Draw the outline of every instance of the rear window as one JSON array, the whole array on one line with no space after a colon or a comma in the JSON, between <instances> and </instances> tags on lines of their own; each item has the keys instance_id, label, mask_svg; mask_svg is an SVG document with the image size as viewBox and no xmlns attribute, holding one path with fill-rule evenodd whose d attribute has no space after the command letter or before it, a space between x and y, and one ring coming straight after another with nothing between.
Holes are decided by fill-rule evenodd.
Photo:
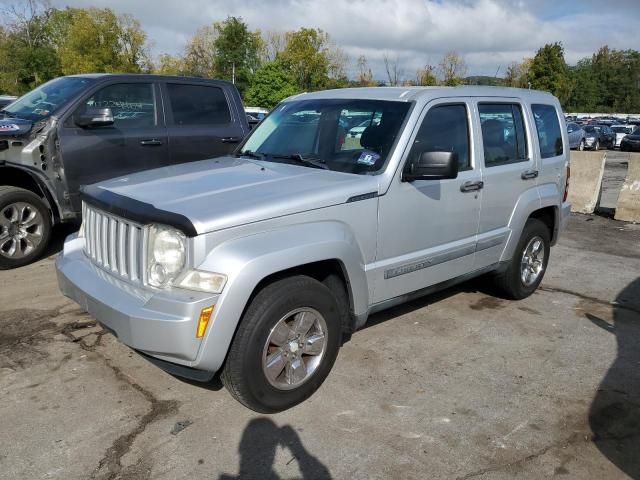
<instances>
[{"instance_id":1,"label":"rear window","mask_svg":"<svg viewBox=\"0 0 640 480\"><path fill-rule=\"evenodd\" d=\"M219 87L200 85L169 84L167 85L170 103L173 115L173 123L176 125L217 125L230 123L231 119L229 107L223 90Z\"/></svg>"},{"instance_id":2,"label":"rear window","mask_svg":"<svg viewBox=\"0 0 640 480\"><path fill-rule=\"evenodd\" d=\"M563 144L560 126L557 113L555 107L551 105L537 104L533 104L532 109L535 120L537 133L540 147L540 151L542 159L558 156L563 154Z\"/></svg>"}]
</instances>

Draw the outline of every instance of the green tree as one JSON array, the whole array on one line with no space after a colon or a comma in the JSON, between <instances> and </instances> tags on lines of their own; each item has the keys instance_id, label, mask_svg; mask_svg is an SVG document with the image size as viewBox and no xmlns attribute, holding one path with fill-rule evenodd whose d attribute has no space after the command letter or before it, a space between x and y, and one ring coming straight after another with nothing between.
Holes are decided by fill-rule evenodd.
<instances>
[{"instance_id":1,"label":"green tree","mask_svg":"<svg viewBox=\"0 0 640 480\"><path fill-rule=\"evenodd\" d=\"M245 102L250 105L268 108L272 108L283 99L299 92L294 80L284 65L278 60L265 62L257 71L253 77L252 83L245 95Z\"/></svg>"},{"instance_id":2,"label":"green tree","mask_svg":"<svg viewBox=\"0 0 640 480\"><path fill-rule=\"evenodd\" d=\"M528 74L531 66L532 60L531 58L526 58L521 62L512 62L507 68L505 76L503 81L505 86L519 88L529 88L529 83Z\"/></svg>"},{"instance_id":3,"label":"green tree","mask_svg":"<svg viewBox=\"0 0 640 480\"><path fill-rule=\"evenodd\" d=\"M547 44L539 49L532 61L528 74L528 80L531 84L531 88L550 92L560 99L561 105L565 106L571 94L572 86L572 81L569 70L564 57L564 49L561 43L557 42L552 44Z\"/></svg>"},{"instance_id":4,"label":"green tree","mask_svg":"<svg viewBox=\"0 0 640 480\"><path fill-rule=\"evenodd\" d=\"M184 55L181 60L183 64L182 68L185 74L195 76L206 78L212 78L216 77L216 49L215 44L218 34L215 25L208 25L198 29L186 46Z\"/></svg>"},{"instance_id":5,"label":"green tree","mask_svg":"<svg viewBox=\"0 0 640 480\"><path fill-rule=\"evenodd\" d=\"M68 8L61 10L54 10L52 15L53 31L52 39L55 45L63 74L71 74L97 72L140 72L150 69L146 46L146 35L136 20L129 16L118 17L111 9L85 8Z\"/></svg>"},{"instance_id":6,"label":"green tree","mask_svg":"<svg viewBox=\"0 0 640 480\"><path fill-rule=\"evenodd\" d=\"M285 33L285 47L277 57L291 73L298 87L304 91L310 91L319 90L327 87L329 76L330 63L329 52L329 39L328 34L319 29L301 28L301 30Z\"/></svg>"},{"instance_id":7,"label":"green tree","mask_svg":"<svg viewBox=\"0 0 640 480\"><path fill-rule=\"evenodd\" d=\"M434 66L430 65L425 65L425 67L417 70L416 75L416 81L415 85L422 86L433 86L438 85L438 81L435 72L436 70Z\"/></svg>"},{"instance_id":8,"label":"green tree","mask_svg":"<svg viewBox=\"0 0 640 480\"><path fill-rule=\"evenodd\" d=\"M463 58L456 51L450 51L445 53L438 65L438 72L442 80L443 85L452 86L462 85L468 68Z\"/></svg>"},{"instance_id":9,"label":"green tree","mask_svg":"<svg viewBox=\"0 0 640 480\"><path fill-rule=\"evenodd\" d=\"M1 10L4 26L0 27L0 87L3 92L21 94L50 79L60 75L60 65L51 38L51 17L53 10L47 8L41 3L35 0L27 0L16 4L12 4Z\"/></svg>"},{"instance_id":10,"label":"green tree","mask_svg":"<svg viewBox=\"0 0 640 480\"><path fill-rule=\"evenodd\" d=\"M241 93L245 91L248 86L252 76L258 68L259 62L259 53L262 48L262 39L259 32L251 32L241 18L235 17L229 17L223 22L215 24L215 29L217 36L214 41L215 55L214 59L215 69L218 78L233 80Z\"/></svg>"}]
</instances>

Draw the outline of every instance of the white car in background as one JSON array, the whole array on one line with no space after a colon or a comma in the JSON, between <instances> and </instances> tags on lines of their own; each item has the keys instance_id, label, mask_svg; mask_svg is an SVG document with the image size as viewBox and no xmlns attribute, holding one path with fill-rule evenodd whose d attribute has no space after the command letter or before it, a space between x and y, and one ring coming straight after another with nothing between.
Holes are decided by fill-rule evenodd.
<instances>
[{"instance_id":1,"label":"white car in background","mask_svg":"<svg viewBox=\"0 0 640 480\"><path fill-rule=\"evenodd\" d=\"M350 138L355 138L360 139L363 133L366 128L372 125L379 125L381 119L377 118L372 119L374 120L368 119L353 127L349 129L348 136Z\"/></svg>"},{"instance_id":2,"label":"white car in background","mask_svg":"<svg viewBox=\"0 0 640 480\"><path fill-rule=\"evenodd\" d=\"M611 128L615 134L615 147L618 148L620 147L622 139L627 135L633 133L635 126L633 125L612 125Z\"/></svg>"}]
</instances>

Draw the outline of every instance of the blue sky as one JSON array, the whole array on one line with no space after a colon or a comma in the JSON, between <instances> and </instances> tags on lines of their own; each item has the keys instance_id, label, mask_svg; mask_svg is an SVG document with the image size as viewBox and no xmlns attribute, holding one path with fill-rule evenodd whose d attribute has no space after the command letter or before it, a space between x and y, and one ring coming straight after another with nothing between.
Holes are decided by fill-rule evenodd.
<instances>
[{"instance_id":1,"label":"blue sky","mask_svg":"<svg viewBox=\"0 0 640 480\"><path fill-rule=\"evenodd\" d=\"M427 64L436 64L446 50L455 50L462 54L469 67L468 74L494 75L498 68L501 75L510 62L534 55L537 48L548 42L562 41L566 50L567 61L572 64L606 44L613 48L640 48L640 0L389 0L233 0L51 0L54 7L85 6L109 7L118 12L133 14L142 23L153 45L153 53L180 53L188 39L199 26L226 19L227 15L242 16L252 29L283 31L308 26L321 28L329 33L333 41L347 53L353 65L360 54L366 55L377 79L385 77L381 59L385 53L392 58L397 58L405 77L413 77L416 69Z\"/></svg>"}]
</instances>

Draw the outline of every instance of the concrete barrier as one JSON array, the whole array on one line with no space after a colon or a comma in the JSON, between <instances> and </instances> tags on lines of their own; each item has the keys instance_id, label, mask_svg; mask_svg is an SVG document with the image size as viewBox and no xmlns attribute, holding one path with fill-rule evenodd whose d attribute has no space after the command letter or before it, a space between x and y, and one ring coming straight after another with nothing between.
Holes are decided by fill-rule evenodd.
<instances>
[{"instance_id":1,"label":"concrete barrier","mask_svg":"<svg viewBox=\"0 0 640 480\"><path fill-rule=\"evenodd\" d=\"M615 218L617 220L640 223L640 154L636 153L628 153L628 167L626 179L619 195L616 209Z\"/></svg>"},{"instance_id":2,"label":"concrete barrier","mask_svg":"<svg viewBox=\"0 0 640 480\"><path fill-rule=\"evenodd\" d=\"M606 158L606 151L600 152L586 152L572 151L570 155L570 160L571 174L570 178L568 199L572 205L572 212L588 214L593 213L597 205L603 178Z\"/></svg>"}]
</instances>

